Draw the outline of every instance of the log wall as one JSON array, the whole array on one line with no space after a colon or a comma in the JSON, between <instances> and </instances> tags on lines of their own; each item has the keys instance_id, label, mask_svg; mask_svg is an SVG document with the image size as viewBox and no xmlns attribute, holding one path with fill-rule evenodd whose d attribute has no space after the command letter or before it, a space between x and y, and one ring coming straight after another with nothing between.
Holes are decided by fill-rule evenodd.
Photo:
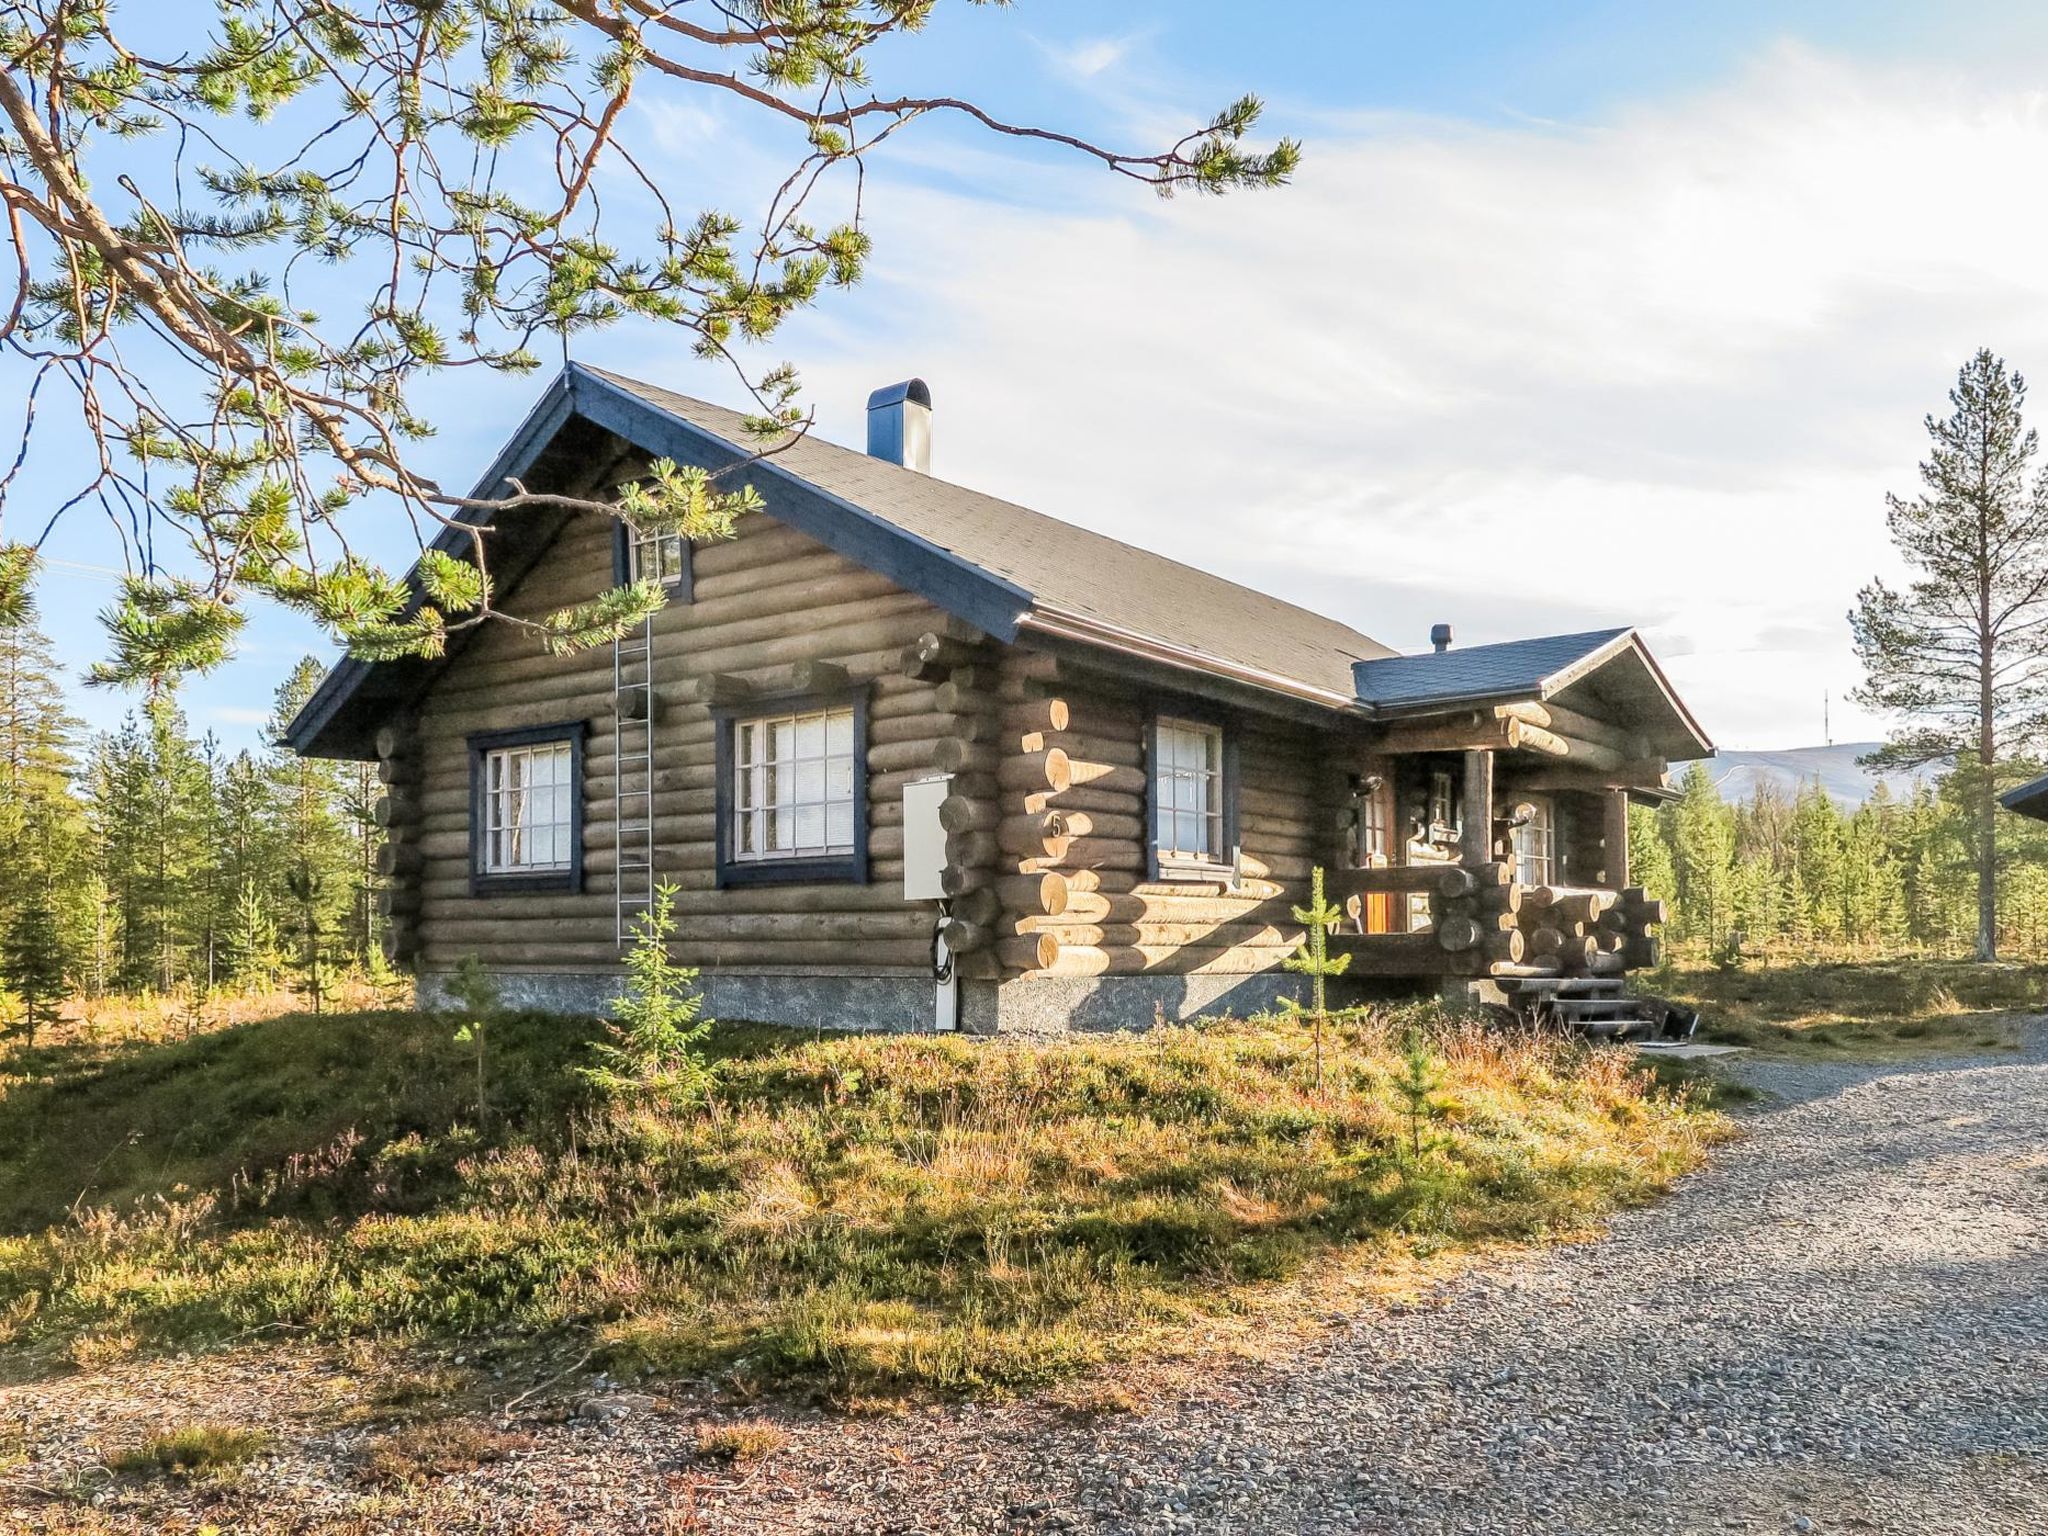
<instances>
[{"instance_id":1,"label":"log wall","mask_svg":"<svg viewBox=\"0 0 2048 1536\"><path fill-rule=\"evenodd\" d=\"M1237 752L1241 883L1148 878L1147 763L1149 712L1109 682L1061 677L1049 659L1015 647L1006 654L997 685L1001 701L996 895L1001 908L996 950L1004 975L1251 974L1277 969L1303 938L1290 908L1306 902L1311 868L1339 858L1341 783L1325 739L1298 728L1245 719L1225 722Z\"/></svg>"},{"instance_id":2,"label":"log wall","mask_svg":"<svg viewBox=\"0 0 2048 1536\"><path fill-rule=\"evenodd\" d=\"M743 518L735 539L694 551L694 602L673 604L655 617L653 657L655 865L658 877L678 885L679 962L710 968L920 975L928 968L931 912L902 900L901 786L957 756L960 718L939 679L903 675L904 647L929 634L962 645L979 640L929 603L762 514ZM416 916L393 946L431 970L444 970L471 951L497 970L608 971L616 966L614 788L617 735L610 646L549 657L526 630L494 623L452 660L417 707L417 727L392 757L412 788L394 807L394 898ZM844 668L848 682L869 688L869 882L715 888L714 729L707 700L740 684L767 695L818 663ZM470 895L468 736L473 732L584 720L584 888L581 893ZM612 582L612 524L594 514L572 522L503 606L527 618L606 589Z\"/></svg>"}]
</instances>

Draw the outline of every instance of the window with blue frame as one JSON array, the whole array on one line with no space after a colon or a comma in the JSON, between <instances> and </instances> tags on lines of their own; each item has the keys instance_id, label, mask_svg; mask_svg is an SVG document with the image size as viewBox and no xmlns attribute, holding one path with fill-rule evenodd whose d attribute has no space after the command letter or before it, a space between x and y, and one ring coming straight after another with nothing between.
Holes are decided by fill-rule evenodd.
<instances>
[{"instance_id":1,"label":"window with blue frame","mask_svg":"<svg viewBox=\"0 0 2048 1536\"><path fill-rule=\"evenodd\" d=\"M471 765L471 889L477 894L580 890L582 885L582 795L584 723L580 722L474 735L468 739Z\"/></svg>"},{"instance_id":2,"label":"window with blue frame","mask_svg":"<svg viewBox=\"0 0 2048 1536\"><path fill-rule=\"evenodd\" d=\"M864 694L751 703L717 711L718 877L721 884L866 881L866 711Z\"/></svg>"}]
</instances>

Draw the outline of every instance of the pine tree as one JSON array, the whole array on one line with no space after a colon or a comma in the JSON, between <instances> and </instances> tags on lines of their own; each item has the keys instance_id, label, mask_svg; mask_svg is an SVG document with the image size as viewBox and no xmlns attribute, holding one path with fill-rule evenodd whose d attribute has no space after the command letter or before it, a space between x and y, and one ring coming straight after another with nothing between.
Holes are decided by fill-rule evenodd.
<instances>
[{"instance_id":1,"label":"pine tree","mask_svg":"<svg viewBox=\"0 0 2048 1536\"><path fill-rule=\"evenodd\" d=\"M0 915L13 910L33 890L49 899L52 883L61 885L80 876L86 845L85 815L73 788L78 721L66 709L64 684L49 641L38 626L34 601L25 594L13 607L10 622L0 623Z\"/></svg>"},{"instance_id":2,"label":"pine tree","mask_svg":"<svg viewBox=\"0 0 2048 1536\"><path fill-rule=\"evenodd\" d=\"M66 956L54 908L46 891L34 891L25 897L9 919L0 946L0 974L21 1007L21 1019L16 1029L25 1035L29 1046L35 1043L39 1025L55 1022L58 1006L66 994Z\"/></svg>"},{"instance_id":3,"label":"pine tree","mask_svg":"<svg viewBox=\"0 0 2048 1536\"><path fill-rule=\"evenodd\" d=\"M278 878L296 883L286 895L302 938L311 924L326 939L341 938L329 960L346 958L361 962L367 950L367 935L352 918L361 903L363 858L347 804L353 767L296 755L283 745L283 731L319 682L324 670L316 658L303 658L277 690L268 734L269 750L266 769L275 816L275 835L283 856ZM302 890L314 891L314 906L308 910Z\"/></svg>"},{"instance_id":4,"label":"pine tree","mask_svg":"<svg viewBox=\"0 0 2048 1536\"><path fill-rule=\"evenodd\" d=\"M267 987L273 979L278 962L276 927L269 915L256 881L245 875L225 934L224 956L226 977L242 987Z\"/></svg>"},{"instance_id":5,"label":"pine tree","mask_svg":"<svg viewBox=\"0 0 2048 1536\"><path fill-rule=\"evenodd\" d=\"M1680 799L1670 807L1672 859L1683 935L1719 944L1731 930L1734 847L1733 819L1702 763L1693 762L1682 779Z\"/></svg>"},{"instance_id":6,"label":"pine tree","mask_svg":"<svg viewBox=\"0 0 2048 1536\"><path fill-rule=\"evenodd\" d=\"M1987 350L1980 350L1960 371L1947 418L1926 418L1933 449L1919 470L1926 490L1913 500L1889 497L1888 525L1894 543L1915 574L1903 592L1877 580L1862 589L1850 618L1856 649L1867 674L1858 699L1876 710L1911 720L1871 760L1886 766L1915 766L1949 756L1974 764L1968 785L1976 895L1975 954L1980 961L1995 958L1997 943L1998 786L2000 755L2013 736L2038 728L2048 687L2048 479L2033 474L2038 435L2024 425L2025 381Z\"/></svg>"}]
</instances>

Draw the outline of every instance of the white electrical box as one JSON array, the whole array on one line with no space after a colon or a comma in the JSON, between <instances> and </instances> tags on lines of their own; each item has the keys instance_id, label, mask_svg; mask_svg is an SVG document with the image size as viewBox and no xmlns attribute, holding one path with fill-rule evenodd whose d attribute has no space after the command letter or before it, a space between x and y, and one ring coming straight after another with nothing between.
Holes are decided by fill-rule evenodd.
<instances>
[{"instance_id":1,"label":"white electrical box","mask_svg":"<svg viewBox=\"0 0 2048 1536\"><path fill-rule=\"evenodd\" d=\"M946 861L946 834L940 820L940 807L950 791L952 776L942 775L908 782L903 789L904 898L908 901L935 901L947 899L941 880Z\"/></svg>"}]
</instances>

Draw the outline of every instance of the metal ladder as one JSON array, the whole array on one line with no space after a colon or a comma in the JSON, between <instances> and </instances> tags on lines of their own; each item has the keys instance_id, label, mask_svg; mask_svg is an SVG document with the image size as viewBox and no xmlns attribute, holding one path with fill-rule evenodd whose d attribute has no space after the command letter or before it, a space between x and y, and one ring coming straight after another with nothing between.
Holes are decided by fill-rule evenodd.
<instances>
[{"instance_id":1,"label":"metal ladder","mask_svg":"<svg viewBox=\"0 0 2048 1536\"><path fill-rule=\"evenodd\" d=\"M613 642L615 742L613 769L615 858L615 939L621 949L630 942L633 919L652 906L655 887L654 848L654 774L653 623L651 615L634 635L623 635Z\"/></svg>"}]
</instances>

